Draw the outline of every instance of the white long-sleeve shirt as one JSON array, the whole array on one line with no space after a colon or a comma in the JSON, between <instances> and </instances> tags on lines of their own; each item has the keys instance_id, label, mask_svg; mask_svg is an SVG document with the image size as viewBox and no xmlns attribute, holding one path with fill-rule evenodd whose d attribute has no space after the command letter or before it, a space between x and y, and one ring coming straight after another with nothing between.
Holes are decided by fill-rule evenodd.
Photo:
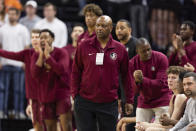
<instances>
[{"instance_id":1,"label":"white long-sleeve shirt","mask_svg":"<svg viewBox=\"0 0 196 131\"><path fill-rule=\"evenodd\" d=\"M35 29L48 29L52 31L55 35L55 39L53 43L53 47L54 46L61 48L64 47L67 43L68 37L68 33L66 24L62 22L62 21L57 18L54 18L52 22L50 22L45 18L43 19L37 23L36 24L34 28Z\"/></svg>"},{"instance_id":2,"label":"white long-sleeve shirt","mask_svg":"<svg viewBox=\"0 0 196 131\"><path fill-rule=\"evenodd\" d=\"M14 26L13 26L8 23L7 23L1 27L0 30L0 42L2 45L2 49L9 51L13 51L16 52L26 49L24 48L30 45L30 36L29 32L27 28L21 24L17 24ZM21 67L23 63L16 61L3 58L1 60L1 64L4 65L11 65Z\"/></svg>"},{"instance_id":3,"label":"white long-sleeve shirt","mask_svg":"<svg viewBox=\"0 0 196 131\"><path fill-rule=\"evenodd\" d=\"M185 111L183 116L177 124L171 129L168 131L186 131L187 127L192 124L196 124L196 99L190 98L187 103Z\"/></svg>"}]
</instances>

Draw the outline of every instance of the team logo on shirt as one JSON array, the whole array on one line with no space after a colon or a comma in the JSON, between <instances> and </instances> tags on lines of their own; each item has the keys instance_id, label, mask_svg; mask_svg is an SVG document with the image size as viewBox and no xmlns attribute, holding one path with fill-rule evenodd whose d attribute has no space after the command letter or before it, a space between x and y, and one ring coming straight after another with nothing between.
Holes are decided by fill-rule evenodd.
<instances>
[{"instance_id":1,"label":"team logo on shirt","mask_svg":"<svg viewBox=\"0 0 196 131\"><path fill-rule=\"evenodd\" d=\"M116 60L117 58L117 54L115 52L111 52L113 53L110 53L110 57L112 60Z\"/></svg>"},{"instance_id":2,"label":"team logo on shirt","mask_svg":"<svg viewBox=\"0 0 196 131\"><path fill-rule=\"evenodd\" d=\"M155 71L155 67L153 65L151 68L151 71Z\"/></svg>"}]
</instances>

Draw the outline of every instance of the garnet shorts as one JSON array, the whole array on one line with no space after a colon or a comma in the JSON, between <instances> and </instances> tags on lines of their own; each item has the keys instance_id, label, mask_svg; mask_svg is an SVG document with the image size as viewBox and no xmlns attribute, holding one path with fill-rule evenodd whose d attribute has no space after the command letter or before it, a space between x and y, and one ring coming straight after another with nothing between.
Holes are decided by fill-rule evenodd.
<instances>
[{"instance_id":1,"label":"garnet shorts","mask_svg":"<svg viewBox=\"0 0 196 131\"><path fill-rule=\"evenodd\" d=\"M58 116L62 114L64 114L71 110L71 104L70 99L66 99L68 100L59 100L55 102L49 103L42 103L41 108L42 119L44 120L48 119L46 120L53 119L57 119Z\"/></svg>"}]
</instances>

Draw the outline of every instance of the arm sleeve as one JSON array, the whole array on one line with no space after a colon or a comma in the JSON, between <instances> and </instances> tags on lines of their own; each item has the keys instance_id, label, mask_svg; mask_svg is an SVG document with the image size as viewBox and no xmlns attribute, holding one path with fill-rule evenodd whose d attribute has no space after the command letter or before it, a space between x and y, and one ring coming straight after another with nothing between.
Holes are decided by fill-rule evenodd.
<instances>
[{"instance_id":1,"label":"arm sleeve","mask_svg":"<svg viewBox=\"0 0 196 131\"><path fill-rule=\"evenodd\" d=\"M158 68L159 69L155 69L156 71L156 77L155 79L151 79L147 77L143 77L143 80L141 86L144 94L148 94L147 95L145 95L150 97L155 95L154 92L161 93L162 88L167 87L168 87L167 80L167 76L166 71L168 67L168 60L166 56L158 56L159 58L158 62L157 60ZM160 94L156 94L159 95L160 97Z\"/></svg>"},{"instance_id":2,"label":"arm sleeve","mask_svg":"<svg viewBox=\"0 0 196 131\"><path fill-rule=\"evenodd\" d=\"M18 52L13 52L7 51L0 49L0 56L10 59L19 61L24 62L26 54L28 51L29 50L25 50Z\"/></svg>"},{"instance_id":3,"label":"arm sleeve","mask_svg":"<svg viewBox=\"0 0 196 131\"><path fill-rule=\"evenodd\" d=\"M53 71L60 76L65 72L69 71L68 70L69 64L69 57L67 51L65 50L63 51L62 49L60 59L58 60L56 60L52 57L54 56L50 56L46 61L46 63L50 65Z\"/></svg>"},{"instance_id":4,"label":"arm sleeve","mask_svg":"<svg viewBox=\"0 0 196 131\"><path fill-rule=\"evenodd\" d=\"M182 66L183 66L188 63L192 64L195 68L196 70L196 48L195 50L196 47L196 46L192 48L195 48L191 50L193 51L190 52L191 55L189 56L188 57L186 53L185 55L181 57L181 62L182 60L181 65Z\"/></svg>"},{"instance_id":5,"label":"arm sleeve","mask_svg":"<svg viewBox=\"0 0 196 131\"><path fill-rule=\"evenodd\" d=\"M169 64L170 66L174 65L178 65L179 61L177 56L176 58L177 54L176 52L175 52L170 55L172 56L169 56L168 61L169 59Z\"/></svg>"},{"instance_id":6,"label":"arm sleeve","mask_svg":"<svg viewBox=\"0 0 196 131\"><path fill-rule=\"evenodd\" d=\"M42 72L42 67L37 66L36 63L38 59L39 55L40 54L36 54L36 58L33 62L32 60L31 69L31 73L33 78L41 77L40 76L40 75Z\"/></svg>"},{"instance_id":7,"label":"arm sleeve","mask_svg":"<svg viewBox=\"0 0 196 131\"><path fill-rule=\"evenodd\" d=\"M69 66L69 56L67 51L62 49L61 48L61 52L60 59L56 60L51 56L46 60L46 63L50 65L52 70L59 76L64 83L68 85L69 77L68 78Z\"/></svg>"},{"instance_id":8,"label":"arm sleeve","mask_svg":"<svg viewBox=\"0 0 196 131\"><path fill-rule=\"evenodd\" d=\"M83 69L84 68L82 60L82 50L81 48L82 44L78 46L76 52L73 62L72 68L71 79L71 93L73 98L75 98L75 97L79 92L79 91L81 80Z\"/></svg>"},{"instance_id":9,"label":"arm sleeve","mask_svg":"<svg viewBox=\"0 0 196 131\"><path fill-rule=\"evenodd\" d=\"M189 49L189 54L192 54L188 56L186 50L185 51L185 55L184 55L179 58L178 56L180 55L177 53L172 54L169 58L169 65L176 65L183 66L188 63L192 64L196 69L196 47L194 44L191 49L190 51Z\"/></svg>"},{"instance_id":10,"label":"arm sleeve","mask_svg":"<svg viewBox=\"0 0 196 131\"><path fill-rule=\"evenodd\" d=\"M134 95L133 90L131 86L131 76L129 72L129 60L127 51L124 49L123 54L124 54L123 57L120 67L120 69L122 80L124 90L126 98L126 102L129 103L133 104Z\"/></svg>"}]
</instances>

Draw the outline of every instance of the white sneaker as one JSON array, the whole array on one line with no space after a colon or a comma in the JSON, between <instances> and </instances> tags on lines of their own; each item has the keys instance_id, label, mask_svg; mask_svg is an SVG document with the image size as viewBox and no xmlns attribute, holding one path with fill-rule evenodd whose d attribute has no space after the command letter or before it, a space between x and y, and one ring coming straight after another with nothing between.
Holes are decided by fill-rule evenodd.
<instances>
[{"instance_id":1,"label":"white sneaker","mask_svg":"<svg viewBox=\"0 0 196 131\"><path fill-rule=\"evenodd\" d=\"M24 113L20 112L19 115L19 119L26 119L26 115Z\"/></svg>"}]
</instances>

